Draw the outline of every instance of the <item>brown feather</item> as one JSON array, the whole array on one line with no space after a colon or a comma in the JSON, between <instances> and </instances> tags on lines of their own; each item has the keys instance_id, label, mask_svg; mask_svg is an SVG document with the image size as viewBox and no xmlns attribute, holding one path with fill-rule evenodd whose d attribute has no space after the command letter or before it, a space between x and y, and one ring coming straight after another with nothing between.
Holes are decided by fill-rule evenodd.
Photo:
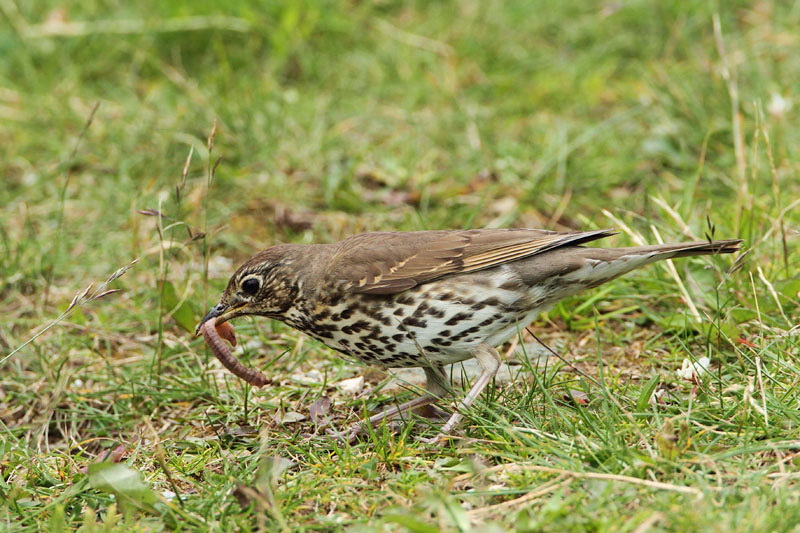
<instances>
[{"instance_id":1,"label":"brown feather","mask_svg":"<svg viewBox=\"0 0 800 533\"><path fill-rule=\"evenodd\" d=\"M561 233L529 229L484 229L480 230L411 232L381 232L358 235L340 242L330 264L331 268L326 276L330 282L346 284L351 292L371 294L394 294L424 283L453 274L479 271L564 246L574 246L615 234L615 230L600 230L585 232Z\"/></svg>"}]
</instances>

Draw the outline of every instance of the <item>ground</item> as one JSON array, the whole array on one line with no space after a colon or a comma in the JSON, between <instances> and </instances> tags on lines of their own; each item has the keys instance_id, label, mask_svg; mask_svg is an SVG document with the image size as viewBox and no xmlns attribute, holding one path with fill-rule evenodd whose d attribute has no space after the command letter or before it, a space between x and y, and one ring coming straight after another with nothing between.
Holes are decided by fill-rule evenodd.
<instances>
[{"instance_id":1,"label":"ground","mask_svg":"<svg viewBox=\"0 0 800 533\"><path fill-rule=\"evenodd\" d=\"M779 2L394 2L277 1L273 2L0 0L0 324L0 529L25 530L508 531L791 531L800 528L798 334L800 311L798 224L800 15L796 5ZM368 413L413 396L381 372L343 360L315 341L268 319L236 322L243 361L267 374L271 383L256 391L223 369L192 330L241 261L275 242L330 242L361 231L513 226L581 230L615 227L622 233L597 244L613 246L714 238L743 238L747 255L689 259L648 268L558 305L502 349L511 363L508 379L490 388L452 440L433 446L421 441L437 429L421 419L378 428L354 444L341 443L332 434Z\"/></svg>"}]
</instances>

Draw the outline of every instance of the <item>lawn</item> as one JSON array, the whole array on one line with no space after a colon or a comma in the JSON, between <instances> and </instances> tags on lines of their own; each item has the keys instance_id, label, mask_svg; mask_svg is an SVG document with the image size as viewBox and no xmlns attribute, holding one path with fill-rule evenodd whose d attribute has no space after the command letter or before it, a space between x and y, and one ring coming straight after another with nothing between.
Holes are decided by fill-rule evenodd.
<instances>
[{"instance_id":1,"label":"lawn","mask_svg":"<svg viewBox=\"0 0 800 533\"><path fill-rule=\"evenodd\" d=\"M160 530L323 531L798 531L800 527L800 250L800 92L800 5L789 2L655 2L303 1L0 0L0 530L156 531ZM510 375L489 388L451 440L431 446L421 440L437 430L424 419L380 426L350 445L332 435L365 415L414 396L385 372L346 361L313 339L270 319L236 320L242 360L267 374L270 384L256 390L226 371L193 331L241 261L274 242L331 242L362 231L534 226L565 231L618 227L620 234L597 245L616 246L713 238L743 238L746 255L696 258L655 265L556 305L500 351L508 356Z\"/></svg>"}]
</instances>

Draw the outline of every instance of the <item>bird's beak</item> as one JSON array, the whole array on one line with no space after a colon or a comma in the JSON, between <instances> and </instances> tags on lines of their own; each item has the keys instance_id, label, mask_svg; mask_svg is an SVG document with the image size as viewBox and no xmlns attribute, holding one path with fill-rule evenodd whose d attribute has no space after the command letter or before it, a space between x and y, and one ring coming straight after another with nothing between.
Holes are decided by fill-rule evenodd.
<instances>
[{"instance_id":1,"label":"bird's beak","mask_svg":"<svg viewBox=\"0 0 800 533\"><path fill-rule=\"evenodd\" d=\"M220 303L219 303L212 308L203 318L198 325L195 332L196 335L199 335L200 329L205 322L212 318L216 318L223 317L227 314L229 319L231 314L231 310L226 306ZM224 320L219 321L220 323L227 320L227 318L222 319Z\"/></svg>"}]
</instances>

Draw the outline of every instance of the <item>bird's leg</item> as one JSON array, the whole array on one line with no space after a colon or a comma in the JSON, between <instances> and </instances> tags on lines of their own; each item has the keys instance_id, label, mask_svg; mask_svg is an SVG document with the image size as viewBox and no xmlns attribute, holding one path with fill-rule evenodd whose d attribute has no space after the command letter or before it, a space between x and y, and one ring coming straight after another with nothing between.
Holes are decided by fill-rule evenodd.
<instances>
[{"instance_id":1,"label":"bird's leg","mask_svg":"<svg viewBox=\"0 0 800 533\"><path fill-rule=\"evenodd\" d=\"M437 400L454 394L448 378L440 365L435 365L429 368L425 367L426 379L426 388L428 395L434 396ZM449 413L437 407L434 401L426 405L417 407L414 413L429 419L445 420L451 417Z\"/></svg>"},{"instance_id":2,"label":"bird's leg","mask_svg":"<svg viewBox=\"0 0 800 533\"><path fill-rule=\"evenodd\" d=\"M495 348L487 344L481 344L474 350L473 355L477 361L480 368L481 372L469 392L461 403L459 408L442 427L438 435L431 439L426 439L427 442L435 442L442 438L445 438L458 424L463 418L463 411L469 408L497 373L501 363L501 357Z\"/></svg>"},{"instance_id":3,"label":"bird's leg","mask_svg":"<svg viewBox=\"0 0 800 533\"><path fill-rule=\"evenodd\" d=\"M423 367L426 375L426 393L419 397L399 405L391 407L363 421L356 424L351 428L350 435L350 441L358 435L368 426L373 426L385 420L390 420L398 417L404 414L405 412L429 405L438 401L443 397L450 394L449 384L441 366L437 365L431 367Z\"/></svg>"}]
</instances>

